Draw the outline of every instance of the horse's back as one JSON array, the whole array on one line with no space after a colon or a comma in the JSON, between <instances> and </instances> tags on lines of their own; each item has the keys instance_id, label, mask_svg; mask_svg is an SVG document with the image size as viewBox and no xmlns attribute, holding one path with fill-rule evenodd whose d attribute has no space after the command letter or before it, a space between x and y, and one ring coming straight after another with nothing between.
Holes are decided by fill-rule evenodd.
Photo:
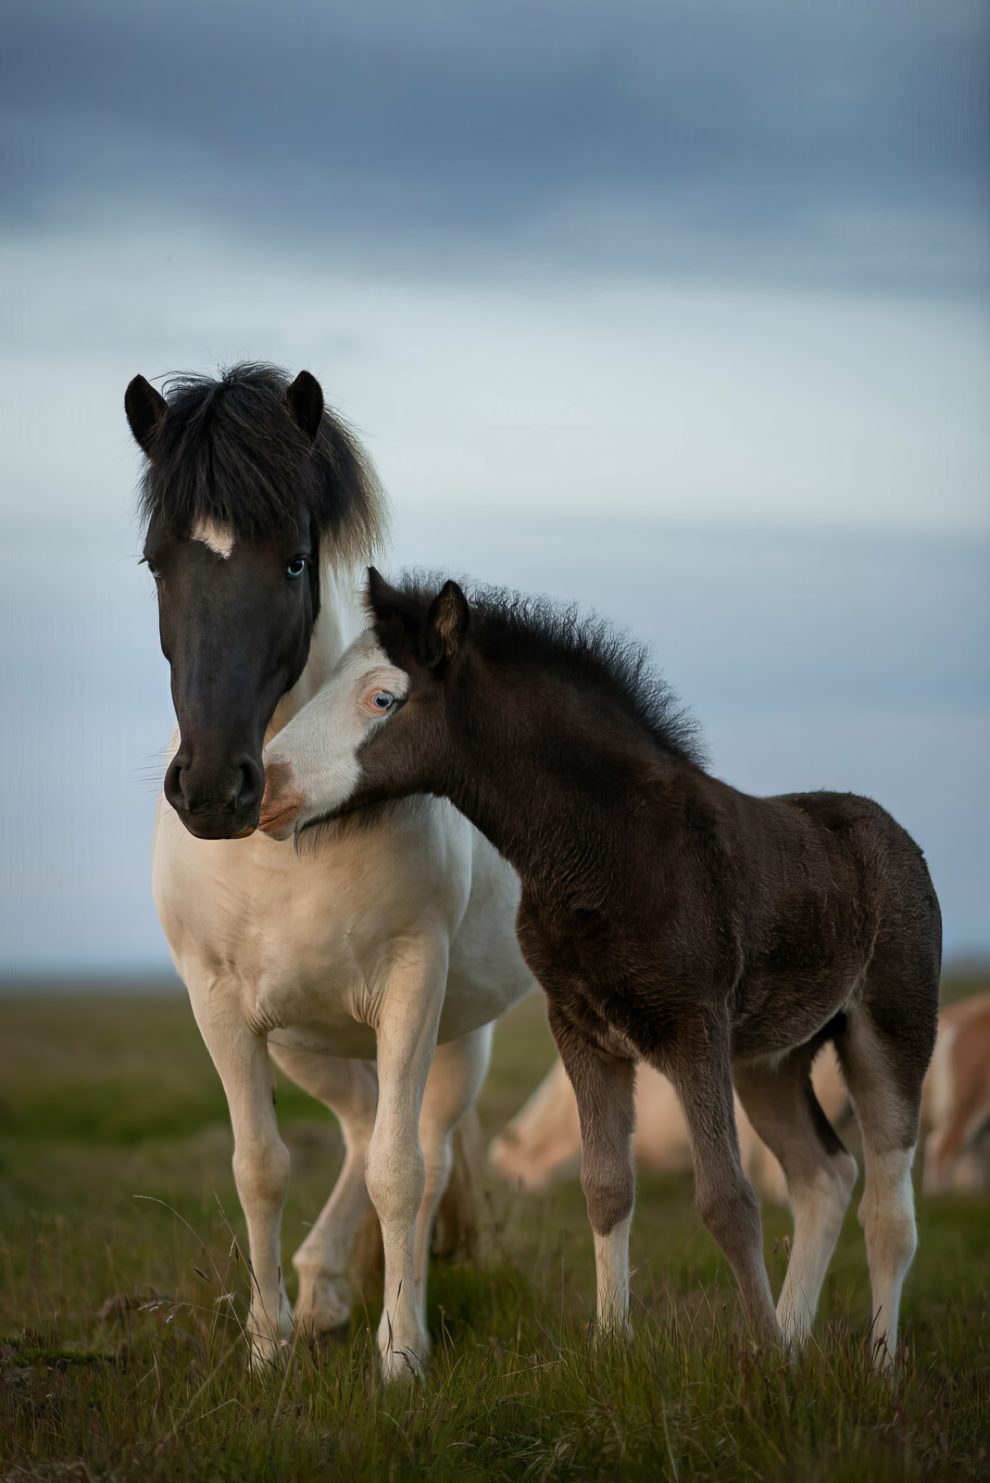
<instances>
[{"instance_id":1,"label":"horse's back","mask_svg":"<svg viewBox=\"0 0 990 1483\"><path fill-rule=\"evenodd\" d=\"M742 970L736 1001L735 1043L742 1055L768 1051L775 1038L793 1043L821 1034L833 1019L865 998L882 1019L909 1003L920 1028L919 1044L934 1035L940 949L938 906L923 855L906 831L878 803L856 794L822 791L790 794L760 799L737 794L735 843L742 880L735 903Z\"/></svg>"},{"instance_id":2,"label":"horse's back","mask_svg":"<svg viewBox=\"0 0 990 1483\"><path fill-rule=\"evenodd\" d=\"M927 1066L935 1040L941 960L941 917L938 901L923 852L908 832L879 804L858 795L824 793L793 795L791 801L852 858L859 876L859 918L869 932L868 957L853 1001L863 1007L876 1027L901 1046L901 1054L915 1061L919 1079Z\"/></svg>"},{"instance_id":3,"label":"horse's back","mask_svg":"<svg viewBox=\"0 0 990 1483\"><path fill-rule=\"evenodd\" d=\"M922 849L890 813L872 799L851 793L813 792L781 796L780 801L797 809L812 823L821 838L827 839L833 851L846 854L857 874L862 903L872 927L873 958L892 952L899 943L906 952L919 956L926 969L937 977L941 959L941 920L938 902Z\"/></svg>"}]
</instances>

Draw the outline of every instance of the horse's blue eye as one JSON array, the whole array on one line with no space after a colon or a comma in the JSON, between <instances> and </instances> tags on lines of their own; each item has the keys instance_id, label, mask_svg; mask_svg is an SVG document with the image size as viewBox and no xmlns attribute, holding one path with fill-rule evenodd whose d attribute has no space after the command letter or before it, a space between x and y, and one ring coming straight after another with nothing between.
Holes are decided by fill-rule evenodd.
<instances>
[{"instance_id":1,"label":"horse's blue eye","mask_svg":"<svg viewBox=\"0 0 990 1483\"><path fill-rule=\"evenodd\" d=\"M375 707L383 711L387 710L393 705L395 697L387 692L378 692L373 699L373 703Z\"/></svg>"},{"instance_id":2,"label":"horse's blue eye","mask_svg":"<svg viewBox=\"0 0 990 1483\"><path fill-rule=\"evenodd\" d=\"M306 561L304 557L299 556L291 560L288 564L286 570L286 576L292 580L301 576L305 570L306 565Z\"/></svg>"}]
</instances>

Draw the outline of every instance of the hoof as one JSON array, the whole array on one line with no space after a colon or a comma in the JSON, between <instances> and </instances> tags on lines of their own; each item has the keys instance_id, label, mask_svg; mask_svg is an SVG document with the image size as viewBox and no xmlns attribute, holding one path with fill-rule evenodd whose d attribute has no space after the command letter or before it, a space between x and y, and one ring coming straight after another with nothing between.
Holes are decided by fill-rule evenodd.
<instances>
[{"instance_id":1,"label":"hoof","mask_svg":"<svg viewBox=\"0 0 990 1483\"><path fill-rule=\"evenodd\" d=\"M258 1334L249 1334L249 1369L251 1373L259 1376L269 1372L274 1368L280 1369L285 1366L293 1342L291 1337L281 1338Z\"/></svg>"},{"instance_id":2,"label":"hoof","mask_svg":"<svg viewBox=\"0 0 990 1483\"><path fill-rule=\"evenodd\" d=\"M426 1369L426 1357L412 1349L402 1349L393 1347L381 1354L381 1369L382 1377L386 1384L405 1385L424 1378Z\"/></svg>"},{"instance_id":3,"label":"hoof","mask_svg":"<svg viewBox=\"0 0 990 1483\"><path fill-rule=\"evenodd\" d=\"M294 1326L291 1310L286 1307L280 1312L277 1324L273 1326L266 1318L249 1313L246 1328L249 1345L249 1368L253 1374L264 1374L273 1367L283 1367L293 1344Z\"/></svg>"},{"instance_id":4,"label":"hoof","mask_svg":"<svg viewBox=\"0 0 990 1483\"><path fill-rule=\"evenodd\" d=\"M295 1320L297 1328L308 1337L319 1338L338 1333L349 1326L351 1315L351 1296L349 1282L344 1277L321 1274L301 1275L299 1297L296 1307Z\"/></svg>"}]
</instances>

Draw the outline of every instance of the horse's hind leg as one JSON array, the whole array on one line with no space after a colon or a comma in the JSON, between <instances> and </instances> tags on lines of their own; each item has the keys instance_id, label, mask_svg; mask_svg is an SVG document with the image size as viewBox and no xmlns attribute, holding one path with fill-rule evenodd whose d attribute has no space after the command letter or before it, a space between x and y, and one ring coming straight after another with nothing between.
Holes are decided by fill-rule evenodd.
<instances>
[{"instance_id":1,"label":"horse's hind leg","mask_svg":"<svg viewBox=\"0 0 990 1483\"><path fill-rule=\"evenodd\" d=\"M316 1335L329 1333L346 1325L351 1313L351 1288L348 1270L358 1229L370 1205L365 1178L365 1157L374 1125L377 1097L377 1080L373 1066L269 1041L270 1053L280 1068L307 1092L330 1108L338 1119L345 1145L345 1159L328 1201L292 1259L300 1280L295 1311L297 1327Z\"/></svg>"},{"instance_id":2,"label":"horse's hind leg","mask_svg":"<svg viewBox=\"0 0 990 1483\"><path fill-rule=\"evenodd\" d=\"M453 1164L453 1145L454 1131L470 1111L483 1083L489 1065L493 1027L488 1024L465 1036L438 1046L427 1077L420 1117L419 1131L424 1163L424 1189L417 1220L414 1256L419 1310L424 1325L427 1278L432 1235L440 1204L449 1183ZM463 1203L473 1185L460 1192Z\"/></svg>"},{"instance_id":3,"label":"horse's hind leg","mask_svg":"<svg viewBox=\"0 0 990 1483\"><path fill-rule=\"evenodd\" d=\"M865 1233L872 1288L874 1360L884 1368L892 1363L895 1355L901 1290L917 1246L911 1173L918 1133L922 1081L934 1034L934 999L932 1004L930 1037L927 1013L912 1010L910 999L891 993L888 1004L877 1005L869 983L858 1001L847 1008L845 1029L836 1036L836 1046L861 1128L866 1182L858 1214Z\"/></svg>"},{"instance_id":4,"label":"horse's hind leg","mask_svg":"<svg viewBox=\"0 0 990 1483\"><path fill-rule=\"evenodd\" d=\"M735 1064L735 1087L753 1126L783 1166L794 1223L792 1252L776 1311L783 1339L800 1345L810 1332L828 1265L834 1250L857 1175L856 1163L843 1146L818 1103L810 1079L812 1052L801 1048L772 1068L766 1061Z\"/></svg>"}]
</instances>

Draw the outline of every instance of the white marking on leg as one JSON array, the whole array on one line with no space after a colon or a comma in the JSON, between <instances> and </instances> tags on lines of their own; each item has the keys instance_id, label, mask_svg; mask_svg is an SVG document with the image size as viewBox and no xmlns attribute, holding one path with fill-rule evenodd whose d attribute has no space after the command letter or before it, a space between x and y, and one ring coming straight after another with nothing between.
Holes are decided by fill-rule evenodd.
<instances>
[{"instance_id":1,"label":"white marking on leg","mask_svg":"<svg viewBox=\"0 0 990 1483\"><path fill-rule=\"evenodd\" d=\"M215 554L226 560L230 558L235 544L235 537L230 528L210 519L200 518L193 526L190 533L191 538L205 545Z\"/></svg>"},{"instance_id":2,"label":"white marking on leg","mask_svg":"<svg viewBox=\"0 0 990 1483\"><path fill-rule=\"evenodd\" d=\"M596 1270L597 1296L597 1328L600 1335L628 1336L630 1331L629 1320L630 1267L629 1260L629 1239L633 1213L631 1209L627 1216L618 1221L606 1235L593 1233Z\"/></svg>"},{"instance_id":3,"label":"white marking on leg","mask_svg":"<svg viewBox=\"0 0 990 1483\"><path fill-rule=\"evenodd\" d=\"M859 1209L859 1219L864 1228L872 1285L873 1319L872 1338L876 1363L882 1368L890 1367L895 1357L901 1290L917 1246L911 1171L915 1149L867 1153L865 1190Z\"/></svg>"},{"instance_id":4,"label":"white marking on leg","mask_svg":"<svg viewBox=\"0 0 990 1483\"><path fill-rule=\"evenodd\" d=\"M798 1346L804 1342L811 1330L828 1266L840 1233L843 1219L858 1173L855 1160L845 1152L830 1157L828 1167L819 1167L810 1180L792 1183L789 1196L794 1218L794 1233L792 1251L777 1308L777 1314L783 1338L788 1345Z\"/></svg>"}]
</instances>

